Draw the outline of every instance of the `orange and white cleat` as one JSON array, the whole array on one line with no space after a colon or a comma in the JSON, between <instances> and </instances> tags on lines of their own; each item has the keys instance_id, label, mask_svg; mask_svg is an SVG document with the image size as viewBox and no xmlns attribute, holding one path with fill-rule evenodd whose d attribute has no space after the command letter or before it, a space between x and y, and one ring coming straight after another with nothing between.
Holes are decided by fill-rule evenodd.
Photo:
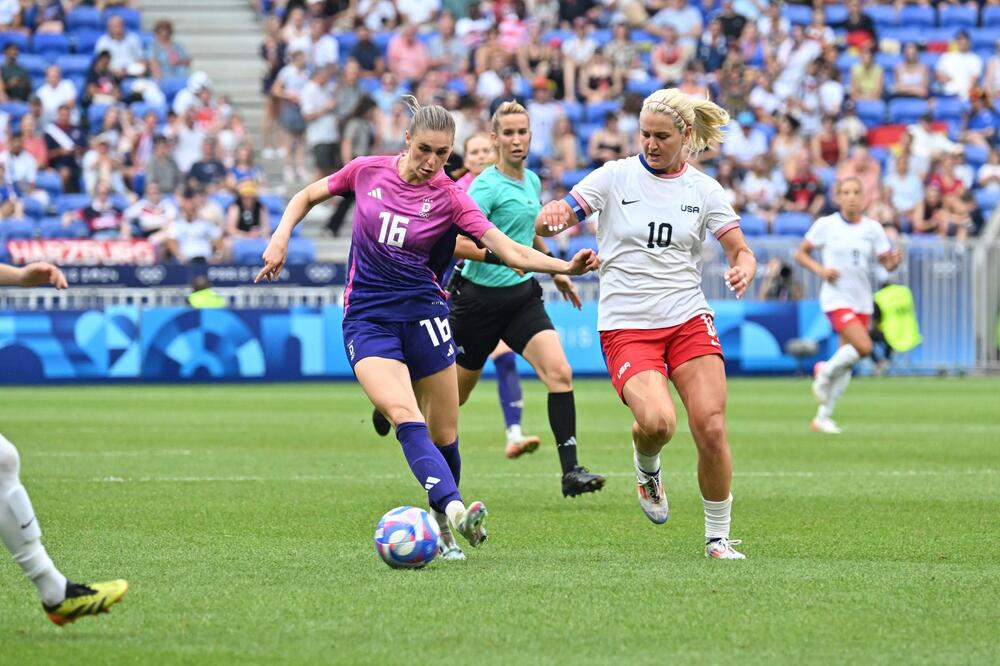
<instances>
[{"instance_id":1,"label":"orange and white cleat","mask_svg":"<svg viewBox=\"0 0 1000 666\"><path fill-rule=\"evenodd\" d=\"M538 449L541 439L537 436L523 436L516 439L507 441L505 453L508 459L516 459L522 455L532 453Z\"/></svg>"},{"instance_id":2,"label":"orange and white cleat","mask_svg":"<svg viewBox=\"0 0 1000 666\"><path fill-rule=\"evenodd\" d=\"M713 559L734 560L745 560L746 556L733 548L734 545L739 545L742 540L731 540L727 538L719 538L707 541L705 548L705 557Z\"/></svg>"}]
</instances>

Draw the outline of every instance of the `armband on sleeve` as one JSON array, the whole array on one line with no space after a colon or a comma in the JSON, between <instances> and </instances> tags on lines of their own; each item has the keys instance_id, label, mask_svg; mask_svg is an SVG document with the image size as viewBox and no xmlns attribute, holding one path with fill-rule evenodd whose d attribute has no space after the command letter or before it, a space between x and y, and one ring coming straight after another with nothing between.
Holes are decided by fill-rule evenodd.
<instances>
[{"instance_id":1,"label":"armband on sleeve","mask_svg":"<svg viewBox=\"0 0 1000 666\"><path fill-rule=\"evenodd\" d=\"M582 222L588 216L582 204L571 194L567 194L563 199L571 208L578 222Z\"/></svg>"}]
</instances>

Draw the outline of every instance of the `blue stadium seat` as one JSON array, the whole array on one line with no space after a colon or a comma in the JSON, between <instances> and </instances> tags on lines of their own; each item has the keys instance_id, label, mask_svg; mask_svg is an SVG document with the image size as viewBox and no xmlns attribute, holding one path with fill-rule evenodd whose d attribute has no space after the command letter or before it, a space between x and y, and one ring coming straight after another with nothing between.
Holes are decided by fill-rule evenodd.
<instances>
[{"instance_id":1,"label":"blue stadium seat","mask_svg":"<svg viewBox=\"0 0 1000 666\"><path fill-rule=\"evenodd\" d=\"M647 53L652 47L660 41L658 37L647 31L642 29L633 29L630 34L630 39L635 43L649 48L640 49Z\"/></svg>"},{"instance_id":2,"label":"blue stadium seat","mask_svg":"<svg viewBox=\"0 0 1000 666\"><path fill-rule=\"evenodd\" d=\"M276 195L262 195L258 197L260 201L268 210L269 214L280 217L284 211L285 205L285 200L282 196Z\"/></svg>"},{"instance_id":3,"label":"blue stadium seat","mask_svg":"<svg viewBox=\"0 0 1000 666\"><path fill-rule=\"evenodd\" d=\"M572 30L553 29L546 32L542 35L542 42L547 43L556 38L560 43L560 44L572 38L574 34ZM634 36L633 39L637 39Z\"/></svg>"},{"instance_id":4,"label":"blue stadium seat","mask_svg":"<svg viewBox=\"0 0 1000 666\"><path fill-rule=\"evenodd\" d=\"M807 6L794 4L785 4L782 8L781 14L785 18L792 24L807 25L811 22L812 8Z\"/></svg>"},{"instance_id":5,"label":"blue stadium seat","mask_svg":"<svg viewBox=\"0 0 1000 666\"><path fill-rule=\"evenodd\" d=\"M903 56L899 53L888 53L880 52L874 55L874 61L885 69L887 73L896 67L896 65L903 61Z\"/></svg>"},{"instance_id":6,"label":"blue stadium seat","mask_svg":"<svg viewBox=\"0 0 1000 666\"><path fill-rule=\"evenodd\" d=\"M167 107L164 105L154 105L143 102L135 102L130 107L135 117L141 119L151 112L155 113L157 117L157 124L165 124L167 120Z\"/></svg>"},{"instance_id":7,"label":"blue stadium seat","mask_svg":"<svg viewBox=\"0 0 1000 666\"><path fill-rule=\"evenodd\" d=\"M995 5L983 6L982 17L982 24L984 28L989 28L1000 27L1000 6Z\"/></svg>"},{"instance_id":8,"label":"blue stadium seat","mask_svg":"<svg viewBox=\"0 0 1000 666\"><path fill-rule=\"evenodd\" d=\"M600 28L602 29L597 29L591 32L590 37L597 43L599 47L603 47L613 39L612 29L607 28Z\"/></svg>"},{"instance_id":9,"label":"blue stadium seat","mask_svg":"<svg viewBox=\"0 0 1000 666\"><path fill-rule=\"evenodd\" d=\"M16 101L10 101L12 102L0 103L0 110L8 114L13 122L18 122L23 116L29 112L30 108L26 102Z\"/></svg>"},{"instance_id":10,"label":"blue stadium seat","mask_svg":"<svg viewBox=\"0 0 1000 666\"><path fill-rule=\"evenodd\" d=\"M899 17L896 9L891 5L872 4L864 8L864 13L869 16L876 25L876 27L881 33L881 29L888 27L894 27L900 25Z\"/></svg>"},{"instance_id":11,"label":"blue stadium seat","mask_svg":"<svg viewBox=\"0 0 1000 666\"><path fill-rule=\"evenodd\" d=\"M951 96L934 97L934 100L932 112L935 120L943 120L954 121L961 120L963 114L967 109L967 104L957 97Z\"/></svg>"},{"instance_id":12,"label":"blue stadium seat","mask_svg":"<svg viewBox=\"0 0 1000 666\"><path fill-rule=\"evenodd\" d=\"M49 193L51 199L54 199L62 193L63 186L62 181L59 175L53 171L39 171L36 177L36 187Z\"/></svg>"},{"instance_id":13,"label":"blue stadium seat","mask_svg":"<svg viewBox=\"0 0 1000 666\"><path fill-rule=\"evenodd\" d=\"M84 28L94 30L101 31L103 26L100 11L93 7L87 6L80 6L66 14L65 21L66 29L71 32Z\"/></svg>"},{"instance_id":14,"label":"blue stadium seat","mask_svg":"<svg viewBox=\"0 0 1000 666\"><path fill-rule=\"evenodd\" d=\"M965 144L964 149L966 162L973 170L977 170L987 161L989 154L989 147L973 144Z\"/></svg>"},{"instance_id":15,"label":"blue stadium seat","mask_svg":"<svg viewBox=\"0 0 1000 666\"><path fill-rule=\"evenodd\" d=\"M0 50L5 49L8 44L16 44L21 52L29 51L29 41L27 36L20 32L16 31L8 31L4 32L0 32Z\"/></svg>"},{"instance_id":16,"label":"blue stadium seat","mask_svg":"<svg viewBox=\"0 0 1000 666\"><path fill-rule=\"evenodd\" d=\"M228 192L220 191L210 195L209 199L218 205L225 212L231 204L236 200L236 196Z\"/></svg>"},{"instance_id":17,"label":"blue stadium seat","mask_svg":"<svg viewBox=\"0 0 1000 666\"><path fill-rule=\"evenodd\" d=\"M585 156L587 146L591 136L602 127L602 123L580 123L575 128L576 134L580 142L583 153Z\"/></svg>"},{"instance_id":18,"label":"blue stadium seat","mask_svg":"<svg viewBox=\"0 0 1000 666\"><path fill-rule=\"evenodd\" d=\"M858 100L856 104L856 111L859 118L867 127L877 126L884 123L886 107L885 103L880 100Z\"/></svg>"},{"instance_id":19,"label":"blue stadium seat","mask_svg":"<svg viewBox=\"0 0 1000 666\"><path fill-rule=\"evenodd\" d=\"M15 219L11 218L0 221L0 239L7 240L12 240L31 239L35 237L37 230L34 221L25 219Z\"/></svg>"},{"instance_id":20,"label":"blue stadium seat","mask_svg":"<svg viewBox=\"0 0 1000 666\"><path fill-rule=\"evenodd\" d=\"M993 189L984 189L980 190L975 193L975 199L977 204L983 213L984 217L988 218L991 213L1000 203L1000 191Z\"/></svg>"},{"instance_id":21,"label":"blue stadium seat","mask_svg":"<svg viewBox=\"0 0 1000 666\"><path fill-rule=\"evenodd\" d=\"M160 83L160 88L163 93L167 97L168 103L172 103L177 93L187 87L187 80L183 78L168 78L162 80Z\"/></svg>"},{"instance_id":22,"label":"blue stadium seat","mask_svg":"<svg viewBox=\"0 0 1000 666\"><path fill-rule=\"evenodd\" d=\"M465 81L459 77L455 79L452 79L447 82L446 87L449 91L454 91L460 95L464 95L468 93L468 89Z\"/></svg>"},{"instance_id":23,"label":"blue stadium seat","mask_svg":"<svg viewBox=\"0 0 1000 666\"><path fill-rule=\"evenodd\" d=\"M155 37L153 33L148 31L141 31L136 34L140 40L144 53L149 51L149 49L152 45L155 40Z\"/></svg>"},{"instance_id":24,"label":"blue stadium seat","mask_svg":"<svg viewBox=\"0 0 1000 666\"><path fill-rule=\"evenodd\" d=\"M838 25L844 23L847 17L847 9L845 4L832 4L824 6L825 14L825 20L828 25Z\"/></svg>"},{"instance_id":25,"label":"blue stadium seat","mask_svg":"<svg viewBox=\"0 0 1000 666\"><path fill-rule=\"evenodd\" d=\"M141 13L139 10L122 7L112 7L105 10L101 17L102 26L106 26L110 17L116 15L121 16L128 31L139 31L141 28Z\"/></svg>"},{"instance_id":26,"label":"blue stadium seat","mask_svg":"<svg viewBox=\"0 0 1000 666\"><path fill-rule=\"evenodd\" d=\"M358 80L358 87L367 95L371 95L377 91L381 85L379 79L376 77L363 77Z\"/></svg>"},{"instance_id":27,"label":"blue stadium seat","mask_svg":"<svg viewBox=\"0 0 1000 666\"><path fill-rule=\"evenodd\" d=\"M929 105L926 100L905 98L898 98L890 101L888 107L888 122L894 124L911 124L915 123L925 114L929 111Z\"/></svg>"},{"instance_id":28,"label":"blue stadium seat","mask_svg":"<svg viewBox=\"0 0 1000 666\"><path fill-rule=\"evenodd\" d=\"M804 236L813 222L812 218L808 213L785 212L777 215L774 221L773 230L773 234L780 235Z\"/></svg>"},{"instance_id":29,"label":"blue stadium seat","mask_svg":"<svg viewBox=\"0 0 1000 666\"><path fill-rule=\"evenodd\" d=\"M380 32L372 35L372 42L381 52L384 57L389 43L395 35L395 32L388 31L390 32Z\"/></svg>"},{"instance_id":30,"label":"blue stadium seat","mask_svg":"<svg viewBox=\"0 0 1000 666\"><path fill-rule=\"evenodd\" d=\"M920 61L928 67L931 71L931 75L933 76L936 65L941 56L941 53L933 52L921 52L918 57Z\"/></svg>"},{"instance_id":31,"label":"blue stadium seat","mask_svg":"<svg viewBox=\"0 0 1000 666\"><path fill-rule=\"evenodd\" d=\"M845 52L838 55L836 62L837 69L844 75L848 74L854 65L860 61L860 59L856 54Z\"/></svg>"},{"instance_id":32,"label":"blue stadium seat","mask_svg":"<svg viewBox=\"0 0 1000 666\"><path fill-rule=\"evenodd\" d=\"M89 71L91 63L93 59L91 55L60 55L57 59L55 64L59 66L65 76L76 75L86 75Z\"/></svg>"},{"instance_id":33,"label":"blue stadium seat","mask_svg":"<svg viewBox=\"0 0 1000 666\"><path fill-rule=\"evenodd\" d=\"M81 28L72 32L70 36L75 52L82 55L93 55L96 45L100 38L104 33L99 30L95 30L87 28Z\"/></svg>"},{"instance_id":34,"label":"blue stadium seat","mask_svg":"<svg viewBox=\"0 0 1000 666\"><path fill-rule=\"evenodd\" d=\"M356 33L352 31L346 31L335 34L338 44L338 51L340 62L346 62L350 56L351 52L358 42L358 38Z\"/></svg>"},{"instance_id":35,"label":"blue stadium seat","mask_svg":"<svg viewBox=\"0 0 1000 666\"><path fill-rule=\"evenodd\" d=\"M102 125L104 116L110 105L94 103L88 108L87 117L90 128L100 128Z\"/></svg>"},{"instance_id":36,"label":"blue stadium seat","mask_svg":"<svg viewBox=\"0 0 1000 666\"><path fill-rule=\"evenodd\" d=\"M630 80L625 83L625 91L629 93L635 93L645 97L651 94L660 88L662 84L654 78L651 77L644 81L638 81Z\"/></svg>"},{"instance_id":37,"label":"blue stadium seat","mask_svg":"<svg viewBox=\"0 0 1000 666\"><path fill-rule=\"evenodd\" d=\"M591 169L579 169L575 170L571 170L564 172L561 180L561 184L568 189L571 189L587 175L591 172Z\"/></svg>"},{"instance_id":38,"label":"blue stadium seat","mask_svg":"<svg viewBox=\"0 0 1000 666\"><path fill-rule=\"evenodd\" d=\"M619 111L622 106L622 101L617 99L600 102L590 103L585 106L587 121L594 123L603 123L606 116L610 113Z\"/></svg>"},{"instance_id":39,"label":"blue stadium seat","mask_svg":"<svg viewBox=\"0 0 1000 666\"><path fill-rule=\"evenodd\" d=\"M50 62L54 62L61 55L70 53L70 44L69 39L65 34L53 33L40 33L33 36L31 49L34 53L45 56Z\"/></svg>"},{"instance_id":40,"label":"blue stadium seat","mask_svg":"<svg viewBox=\"0 0 1000 666\"><path fill-rule=\"evenodd\" d=\"M575 100L567 100L562 103L562 108L567 118L573 126L583 121L584 113L583 105Z\"/></svg>"},{"instance_id":41,"label":"blue stadium seat","mask_svg":"<svg viewBox=\"0 0 1000 666\"><path fill-rule=\"evenodd\" d=\"M895 27L885 26L879 30L879 38L898 41L901 45L912 42L919 44L923 43L923 37L921 29L908 27Z\"/></svg>"},{"instance_id":42,"label":"blue stadium seat","mask_svg":"<svg viewBox=\"0 0 1000 666\"><path fill-rule=\"evenodd\" d=\"M90 195L83 193L75 193L71 194L62 194L57 197L54 202L56 211L60 216L64 213L83 209L88 206L91 200Z\"/></svg>"},{"instance_id":43,"label":"blue stadium seat","mask_svg":"<svg viewBox=\"0 0 1000 666\"><path fill-rule=\"evenodd\" d=\"M266 248L268 240L264 239L234 239L232 246L233 263L243 265L252 265L260 263L260 258ZM291 241L289 244L289 251L291 248Z\"/></svg>"},{"instance_id":44,"label":"blue stadium seat","mask_svg":"<svg viewBox=\"0 0 1000 666\"><path fill-rule=\"evenodd\" d=\"M923 36L922 40L924 44L937 43L941 43L950 44L956 37L961 28L955 27L944 27L940 28L926 28L922 29Z\"/></svg>"},{"instance_id":45,"label":"blue stadium seat","mask_svg":"<svg viewBox=\"0 0 1000 666\"><path fill-rule=\"evenodd\" d=\"M986 48L993 48L998 40L1000 40L1000 26L994 26L994 27L973 29L968 31L971 39L973 49Z\"/></svg>"},{"instance_id":46,"label":"blue stadium seat","mask_svg":"<svg viewBox=\"0 0 1000 666\"><path fill-rule=\"evenodd\" d=\"M296 238L294 237L289 240L288 253L288 263L293 265L298 264L307 264L316 261L316 252L314 243L310 240L305 238ZM259 254L255 263L260 263Z\"/></svg>"},{"instance_id":47,"label":"blue stadium seat","mask_svg":"<svg viewBox=\"0 0 1000 666\"><path fill-rule=\"evenodd\" d=\"M978 12L976 8L964 5L953 5L941 3L938 9L940 27L972 28L976 26L978 21Z\"/></svg>"},{"instance_id":48,"label":"blue stadium seat","mask_svg":"<svg viewBox=\"0 0 1000 666\"><path fill-rule=\"evenodd\" d=\"M906 4L901 7L898 19L900 25L909 26L914 26L928 28L936 26L937 22L937 14L934 8L930 6Z\"/></svg>"},{"instance_id":49,"label":"blue stadium seat","mask_svg":"<svg viewBox=\"0 0 1000 666\"><path fill-rule=\"evenodd\" d=\"M47 217L40 220L38 227L39 234L41 238L54 239L70 239L86 237L88 234L87 224L81 220L74 220L69 225L63 226L61 217Z\"/></svg>"},{"instance_id":50,"label":"blue stadium seat","mask_svg":"<svg viewBox=\"0 0 1000 666\"><path fill-rule=\"evenodd\" d=\"M741 214L740 227L744 235L748 237L755 236L762 236L767 234L768 230L768 226L767 221L760 217L748 213L746 214Z\"/></svg>"},{"instance_id":51,"label":"blue stadium seat","mask_svg":"<svg viewBox=\"0 0 1000 666\"><path fill-rule=\"evenodd\" d=\"M46 58L37 54L27 53L20 53L17 59L17 63L26 69L32 77L40 76L44 77L45 70L49 64Z\"/></svg>"},{"instance_id":52,"label":"blue stadium seat","mask_svg":"<svg viewBox=\"0 0 1000 666\"><path fill-rule=\"evenodd\" d=\"M45 207L39 200L32 197L23 197L22 200L25 215L32 219L37 220L43 217L45 212Z\"/></svg>"}]
</instances>

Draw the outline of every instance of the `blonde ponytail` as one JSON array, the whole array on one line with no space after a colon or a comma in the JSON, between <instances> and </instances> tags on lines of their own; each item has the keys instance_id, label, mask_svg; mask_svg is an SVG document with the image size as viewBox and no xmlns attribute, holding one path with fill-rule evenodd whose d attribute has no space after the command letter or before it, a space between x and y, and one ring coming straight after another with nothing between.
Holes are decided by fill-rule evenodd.
<instances>
[{"instance_id":1,"label":"blonde ponytail","mask_svg":"<svg viewBox=\"0 0 1000 666\"><path fill-rule=\"evenodd\" d=\"M668 88L655 91L643 101L641 112L660 113L672 118L677 129L686 134L690 131L688 149L691 154L699 153L707 149L711 143L722 143L725 138L723 128L731 119L728 112L708 99L694 98L676 88Z\"/></svg>"},{"instance_id":2,"label":"blonde ponytail","mask_svg":"<svg viewBox=\"0 0 1000 666\"><path fill-rule=\"evenodd\" d=\"M454 136L456 128L454 120L450 113L442 107L437 105L422 106L414 95L402 95L399 100L413 115L408 128L411 137L421 130L439 131L448 133Z\"/></svg>"}]
</instances>

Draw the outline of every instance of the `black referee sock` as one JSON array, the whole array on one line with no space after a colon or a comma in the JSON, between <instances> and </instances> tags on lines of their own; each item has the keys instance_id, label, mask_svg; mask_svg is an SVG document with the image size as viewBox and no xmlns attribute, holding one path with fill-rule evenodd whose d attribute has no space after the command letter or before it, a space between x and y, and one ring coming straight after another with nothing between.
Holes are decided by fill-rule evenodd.
<instances>
[{"instance_id":1,"label":"black referee sock","mask_svg":"<svg viewBox=\"0 0 1000 666\"><path fill-rule=\"evenodd\" d=\"M551 428L555 437L563 475L571 471L578 465L576 439L576 422L575 401L573 391L558 393L548 393L548 414Z\"/></svg>"}]
</instances>

